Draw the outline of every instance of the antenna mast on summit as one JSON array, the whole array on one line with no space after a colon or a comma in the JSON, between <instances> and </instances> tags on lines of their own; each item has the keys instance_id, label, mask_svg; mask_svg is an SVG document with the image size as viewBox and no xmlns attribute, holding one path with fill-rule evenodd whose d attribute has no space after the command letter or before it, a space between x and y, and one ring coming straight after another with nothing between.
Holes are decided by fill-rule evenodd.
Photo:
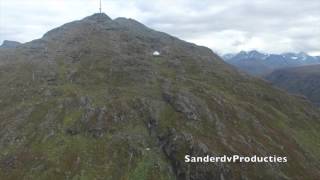
<instances>
[{"instance_id":1,"label":"antenna mast on summit","mask_svg":"<svg viewBox=\"0 0 320 180\"><path fill-rule=\"evenodd\" d=\"M100 6L99 9L101 15L102 12L102 4L101 0L100 1Z\"/></svg>"}]
</instances>

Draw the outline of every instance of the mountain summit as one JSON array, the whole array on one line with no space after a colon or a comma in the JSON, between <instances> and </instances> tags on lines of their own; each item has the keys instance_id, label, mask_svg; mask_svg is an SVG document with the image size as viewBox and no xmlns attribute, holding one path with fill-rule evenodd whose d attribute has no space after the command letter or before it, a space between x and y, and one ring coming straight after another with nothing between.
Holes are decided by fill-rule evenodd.
<instances>
[{"instance_id":1,"label":"mountain summit","mask_svg":"<svg viewBox=\"0 0 320 180\"><path fill-rule=\"evenodd\" d=\"M113 21L112 20L109 16L104 13L97 13L95 14L94 14L83 19L84 20L86 20L98 22Z\"/></svg>"},{"instance_id":2,"label":"mountain summit","mask_svg":"<svg viewBox=\"0 0 320 180\"><path fill-rule=\"evenodd\" d=\"M267 82L243 74L225 63L208 48L195 45L161 32L155 31L132 19L120 18L113 20L103 14L96 14L82 20L69 23L48 32L40 39L20 45L13 49L0 49L0 178L5 179L176 179L204 180L209 179L317 179L320 175L320 112L303 98L292 96L280 90L272 88ZM185 155L198 156L222 156L226 155L259 156L284 156L288 158L288 163L185 163ZM155 57L153 52L160 52Z\"/></svg>"}]
</instances>

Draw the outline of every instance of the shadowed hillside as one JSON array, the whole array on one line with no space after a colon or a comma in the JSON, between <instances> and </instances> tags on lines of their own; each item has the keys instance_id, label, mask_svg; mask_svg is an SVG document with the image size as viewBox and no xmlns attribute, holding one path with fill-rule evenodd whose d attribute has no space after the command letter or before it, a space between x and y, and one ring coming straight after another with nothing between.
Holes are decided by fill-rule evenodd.
<instances>
[{"instance_id":1,"label":"shadowed hillside","mask_svg":"<svg viewBox=\"0 0 320 180\"><path fill-rule=\"evenodd\" d=\"M311 66L307 66L295 68L291 68L278 70L270 74L265 77L267 80L271 81L274 85L284 89L292 93L301 94L305 96L311 101L317 105L320 106L320 65L315 65Z\"/></svg>"}]
</instances>

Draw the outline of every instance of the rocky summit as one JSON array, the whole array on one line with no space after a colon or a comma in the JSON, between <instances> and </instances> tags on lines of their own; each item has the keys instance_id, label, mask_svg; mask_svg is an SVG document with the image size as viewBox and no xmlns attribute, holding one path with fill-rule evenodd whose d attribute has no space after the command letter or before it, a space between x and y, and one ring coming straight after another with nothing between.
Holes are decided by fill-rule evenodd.
<instances>
[{"instance_id":1,"label":"rocky summit","mask_svg":"<svg viewBox=\"0 0 320 180\"><path fill-rule=\"evenodd\" d=\"M8 180L79 179L141 180L146 179L162 180L173 179L201 180L218 179L222 180L237 179L280 179L320 179L320 111L303 98L290 95L283 91L272 87L269 83L242 73L225 63L208 48L189 43L161 32L155 31L132 19L118 18L113 20L104 14L95 14L82 20L69 23L48 32L40 39L25 43L13 48L0 48L0 179ZM288 163L185 163L185 155L198 156L221 156L225 155L262 156L284 156L288 158ZM155 57L154 52L159 52Z\"/></svg>"}]
</instances>

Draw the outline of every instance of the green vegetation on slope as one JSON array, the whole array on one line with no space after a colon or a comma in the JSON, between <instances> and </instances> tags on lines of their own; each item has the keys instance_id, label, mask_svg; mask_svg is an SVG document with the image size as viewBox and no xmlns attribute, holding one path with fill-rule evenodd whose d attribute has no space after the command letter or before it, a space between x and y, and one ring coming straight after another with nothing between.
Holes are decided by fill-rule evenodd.
<instances>
[{"instance_id":1,"label":"green vegetation on slope","mask_svg":"<svg viewBox=\"0 0 320 180\"><path fill-rule=\"evenodd\" d=\"M124 179L241 179L315 179L320 176L320 137L320 112L303 99L289 95L282 91L273 88L265 82L242 74L225 64L208 49L184 42L165 34L151 30L132 20L112 20L104 15L94 15L83 20L67 24L46 34L42 39L23 45L12 52L0 52L0 60L5 61L9 57L15 60L0 66L0 177L7 179ZM188 164L183 162L185 154L196 155L230 155L234 154L267 156L271 155L288 156L289 162L285 164ZM154 50L162 51L160 57L151 56Z\"/></svg>"}]
</instances>

